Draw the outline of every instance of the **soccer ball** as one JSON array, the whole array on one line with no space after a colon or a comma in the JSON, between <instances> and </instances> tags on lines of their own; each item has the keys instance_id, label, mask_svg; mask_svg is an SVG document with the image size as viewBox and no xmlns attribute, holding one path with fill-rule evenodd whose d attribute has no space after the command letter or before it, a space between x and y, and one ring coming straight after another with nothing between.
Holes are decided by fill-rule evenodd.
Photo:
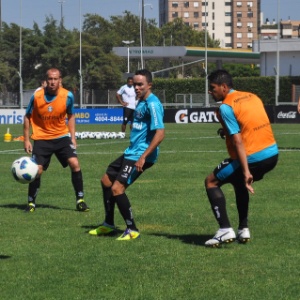
<instances>
[{"instance_id":1,"label":"soccer ball","mask_svg":"<svg viewBox=\"0 0 300 300\"><path fill-rule=\"evenodd\" d=\"M13 176L17 182L24 184L34 181L38 173L38 166L36 162L30 157L25 156L15 160L12 164L11 169Z\"/></svg>"}]
</instances>

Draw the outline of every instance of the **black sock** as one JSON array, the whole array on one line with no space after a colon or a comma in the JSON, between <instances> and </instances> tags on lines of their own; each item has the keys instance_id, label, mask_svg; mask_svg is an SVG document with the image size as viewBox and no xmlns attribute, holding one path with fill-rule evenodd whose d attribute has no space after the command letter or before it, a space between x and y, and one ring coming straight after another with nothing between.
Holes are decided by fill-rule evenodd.
<instances>
[{"instance_id":1,"label":"black sock","mask_svg":"<svg viewBox=\"0 0 300 300\"><path fill-rule=\"evenodd\" d=\"M243 185L235 187L236 201L237 208L239 217L239 224L238 229L248 228L248 220L249 200L249 193L243 182Z\"/></svg>"},{"instance_id":2,"label":"black sock","mask_svg":"<svg viewBox=\"0 0 300 300\"><path fill-rule=\"evenodd\" d=\"M82 199L84 198L83 185L83 179L81 170L77 172L71 172L71 178L73 187L75 191L76 199L77 200Z\"/></svg>"},{"instance_id":3,"label":"black sock","mask_svg":"<svg viewBox=\"0 0 300 300\"><path fill-rule=\"evenodd\" d=\"M28 191L28 203L31 203L35 204L35 200L37 196L41 183L41 178L39 177L34 180L34 181L29 184Z\"/></svg>"},{"instance_id":4,"label":"black sock","mask_svg":"<svg viewBox=\"0 0 300 300\"><path fill-rule=\"evenodd\" d=\"M110 187L108 188L102 185L103 196L103 200L105 212L105 222L110 225L114 226L114 213L115 203L115 199L112 195L111 189Z\"/></svg>"},{"instance_id":5,"label":"black sock","mask_svg":"<svg viewBox=\"0 0 300 300\"><path fill-rule=\"evenodd\" d=\"M226 206L226 202L225 197L222 191L219 187L213 187L215 188L206 189L207 194L211 205L211 207L216 219L219 224L220 228L227 228L231 227L230 222L227 215Z\"/></svg>"},{"instance_id":6,"label":"black sock","mask_svg":"<svg viewBox=\"0 0 300 300\"><path fill-rule=\"evenodd\" d=\"M138 231L135 224L132 212L132 209L128 198L126 194L124 192L123 194L115 196L115 199L120 212L127 226L127 228L137 231Z\"/></svg>"}]
</instances>

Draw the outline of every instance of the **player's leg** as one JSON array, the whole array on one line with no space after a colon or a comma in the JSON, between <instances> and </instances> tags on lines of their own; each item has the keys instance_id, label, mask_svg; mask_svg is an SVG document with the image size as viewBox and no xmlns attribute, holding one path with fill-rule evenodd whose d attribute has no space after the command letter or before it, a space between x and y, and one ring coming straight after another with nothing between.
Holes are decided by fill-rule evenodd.
<instances>
[{"instance_id":1,"label":"player's leg","mask_svg":"<svg viewBox=\"0 0 300 300\"><path fill-rule=\"evenodd\" d=\"M244 178L241 168L239 168L239 169L235 174L234 178L232 179L232 183L234 187L235 195L236 199L236 203L239 219L239 223L237 233L237 240L242 243L246 243L246 242L250 241L250 232L248 226L248 222L249 200L249 193L245 185Z\"/></svg>"},{"instance_id":2,"label":"player's leg","mask_svg":"<svg viewBox=\"0 0 300 300\"><path fill-rule=\"evenodd\" d=\"M114 214L115 204L115 199L112 193L111 187L120 170L122 166L123 159L123 155L116 159L116 160L109 164L105 174L101 177L101 184L103 196L103 201L105 213L105 218L103 223L102 223L96 228L89 231L89 234L94 235L100 235L115 234Z\"/></svg>"},{"instance_id":3,"label":"player's leg","mask_svg":"<svg viewBox=\"0 0 300 300\"><path fill-rule=\"evenodd\" d=\"M123 162L122 167L117 177L112 186L112 192L115 198L116 203L121 214L124 220L127 227L125 231L117 240L129 240L138 238L140 235L139 231L135 223L133 212L129 199L125 192L128 186L134 183L142 173L142 172L137 172L135 166L134 167L135 161L124 159ZM149 168L154 164L151 163L144 163L143 171Z\"/></svg>"},{"instance_id":4,"label":"player's leg","mask_svg":"<svg viewBox=\"0 0 300 300\"><path fill-rule=\"evenodd\" d=\"M228 216L226 206L226 200L224 195L220 187L224 184L228 183L228 179L232 174L237 167L236 163L231 160L225 160L216 168L215 168L214 172L207 176L205 180L205 186L208 198L211 205L211 208L217 221L219 225L219 229L213 238L209 240L205 243L206 246L217 247L223 243L228 243L234 241L236 237L235 233L231 226Z\"/></svg>"},{"instance_id":5,"label":"player's leg","mask_svg":"<svg viewBox=\"0 0 300 300\"><path fill-rule=\"evenodd\" d=\"M132 130L134 115L134 110L132 109L130 109L130 114L128 118L128 122L130 122L130 130Z\"/></svg>"},{"instance_id":6,"label":"player's leg","mask_svg":"<svg viewBox=\"0 0 300 300\"><path fill-rule=\"evenodd\" d=\"M28 189L28 193L27 195L28 201L27 205L25 209L25 212L34 212L36 208L36 198L38 194L41 184L41 177L44 170L47 170L48 166L49 166L52 153L51 151L51 147L49 147L49 143L46 141L35 141L33 147L32 156L37 163L39 169L37 178L32 182L29 184Z\"/></svg>"},{"instance_id":7,"label":"player's leg","mask_svg":"<svg viewBox=\"0 0 300 300\"><path fill-rule=\"evenodd\" d=\"M86 212L90 210L86 203L84 199L83 177L75 147L74 147L70 138L66 137L67 138L62 138L54 141L55 145L54 146L56 156L59 161L64 168L69 166L71 170L71 181L74 189L76 201L76 209L81 212Z\"/></svg>"}]
</instances>

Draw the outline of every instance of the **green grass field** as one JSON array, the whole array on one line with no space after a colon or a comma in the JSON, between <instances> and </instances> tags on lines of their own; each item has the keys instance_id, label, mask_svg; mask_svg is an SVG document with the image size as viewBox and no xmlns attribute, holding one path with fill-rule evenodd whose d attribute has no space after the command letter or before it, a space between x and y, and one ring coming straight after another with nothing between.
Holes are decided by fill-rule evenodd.
<instances>
[{"instance_id":1,"label":"green grass field","mask_svg":"<svg viewBox=\"0 0 300 300\"><path fill-rule=\"evenodd\" d=\"M211 211L204 188L204 179L222 159L227 157L224 141L216 135L218 124L166 124L166 137L161 146L161 153L158 163L144 174L127 192L132 204L136 222L141 232L141 239L127 242L116 241L114 237L91 237L86 233L103 221L104 214L99 180L109 162L121 154L128 144L128 138L120 140L78 140L78 152L85 182L85 198L91 209L88 213L75 212L75 198L71 183L69 169L62 169L54 156L48 171L43 174L41 188L37 200L37 211L27 215L23 211L27 201L27 186L15 182L10 172L10 166L15 159L24 155L22 142L6 143L2 140L8 126L0 125L1 196L0 201L0 263L1 267L0 300L24 299L39 300L78 299L87 300L110 299L167 299L273 299L300 299L300 261L299 240L300 232L299 187L300 135L299 125L273 125L274 131L281 151L278 166L261 181L254 184L255 194L251 196L249 223L252 237L251 242L245 245L234 243L218 249L204 248L204 242L214 234L218 227ZM228 210L233 227L237 228L237 215L232 186L225 186L223 190L227 197ZM77 126L77 131L119 131L121 125L99 126ZM15 136L22 135L22 125L10 125L10 132ZM116 224L121 232L126 226L116 210Z\"/></svg>"}]
</instances>

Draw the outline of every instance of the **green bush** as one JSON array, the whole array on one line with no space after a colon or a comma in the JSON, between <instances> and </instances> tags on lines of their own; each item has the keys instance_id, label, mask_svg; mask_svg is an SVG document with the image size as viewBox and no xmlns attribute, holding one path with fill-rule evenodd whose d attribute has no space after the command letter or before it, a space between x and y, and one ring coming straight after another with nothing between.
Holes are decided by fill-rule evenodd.
<instances>
[{"instance_id":1,"label":"green bush","mask_svg":"<svg viewBox=\"0 0 300 300\"><path fill-rule=\"evenodd\" d=\"M153 84L153 88L156 90L165 90L166 94L166 101L170 103L174 102L175 96L177 94L201 94L205 93L205 78L195 79L169 79L155 78ZM275 104L276 77L246 77L238 78L233 78L234 84L234 88L238 90L248 91L257 94L263 101L266 105L270 105ZM300 77L280 77L279 96L279 102L291 102L292 98L292 88L293 84L300 85Z\"/></svg>"}]
</instances>

